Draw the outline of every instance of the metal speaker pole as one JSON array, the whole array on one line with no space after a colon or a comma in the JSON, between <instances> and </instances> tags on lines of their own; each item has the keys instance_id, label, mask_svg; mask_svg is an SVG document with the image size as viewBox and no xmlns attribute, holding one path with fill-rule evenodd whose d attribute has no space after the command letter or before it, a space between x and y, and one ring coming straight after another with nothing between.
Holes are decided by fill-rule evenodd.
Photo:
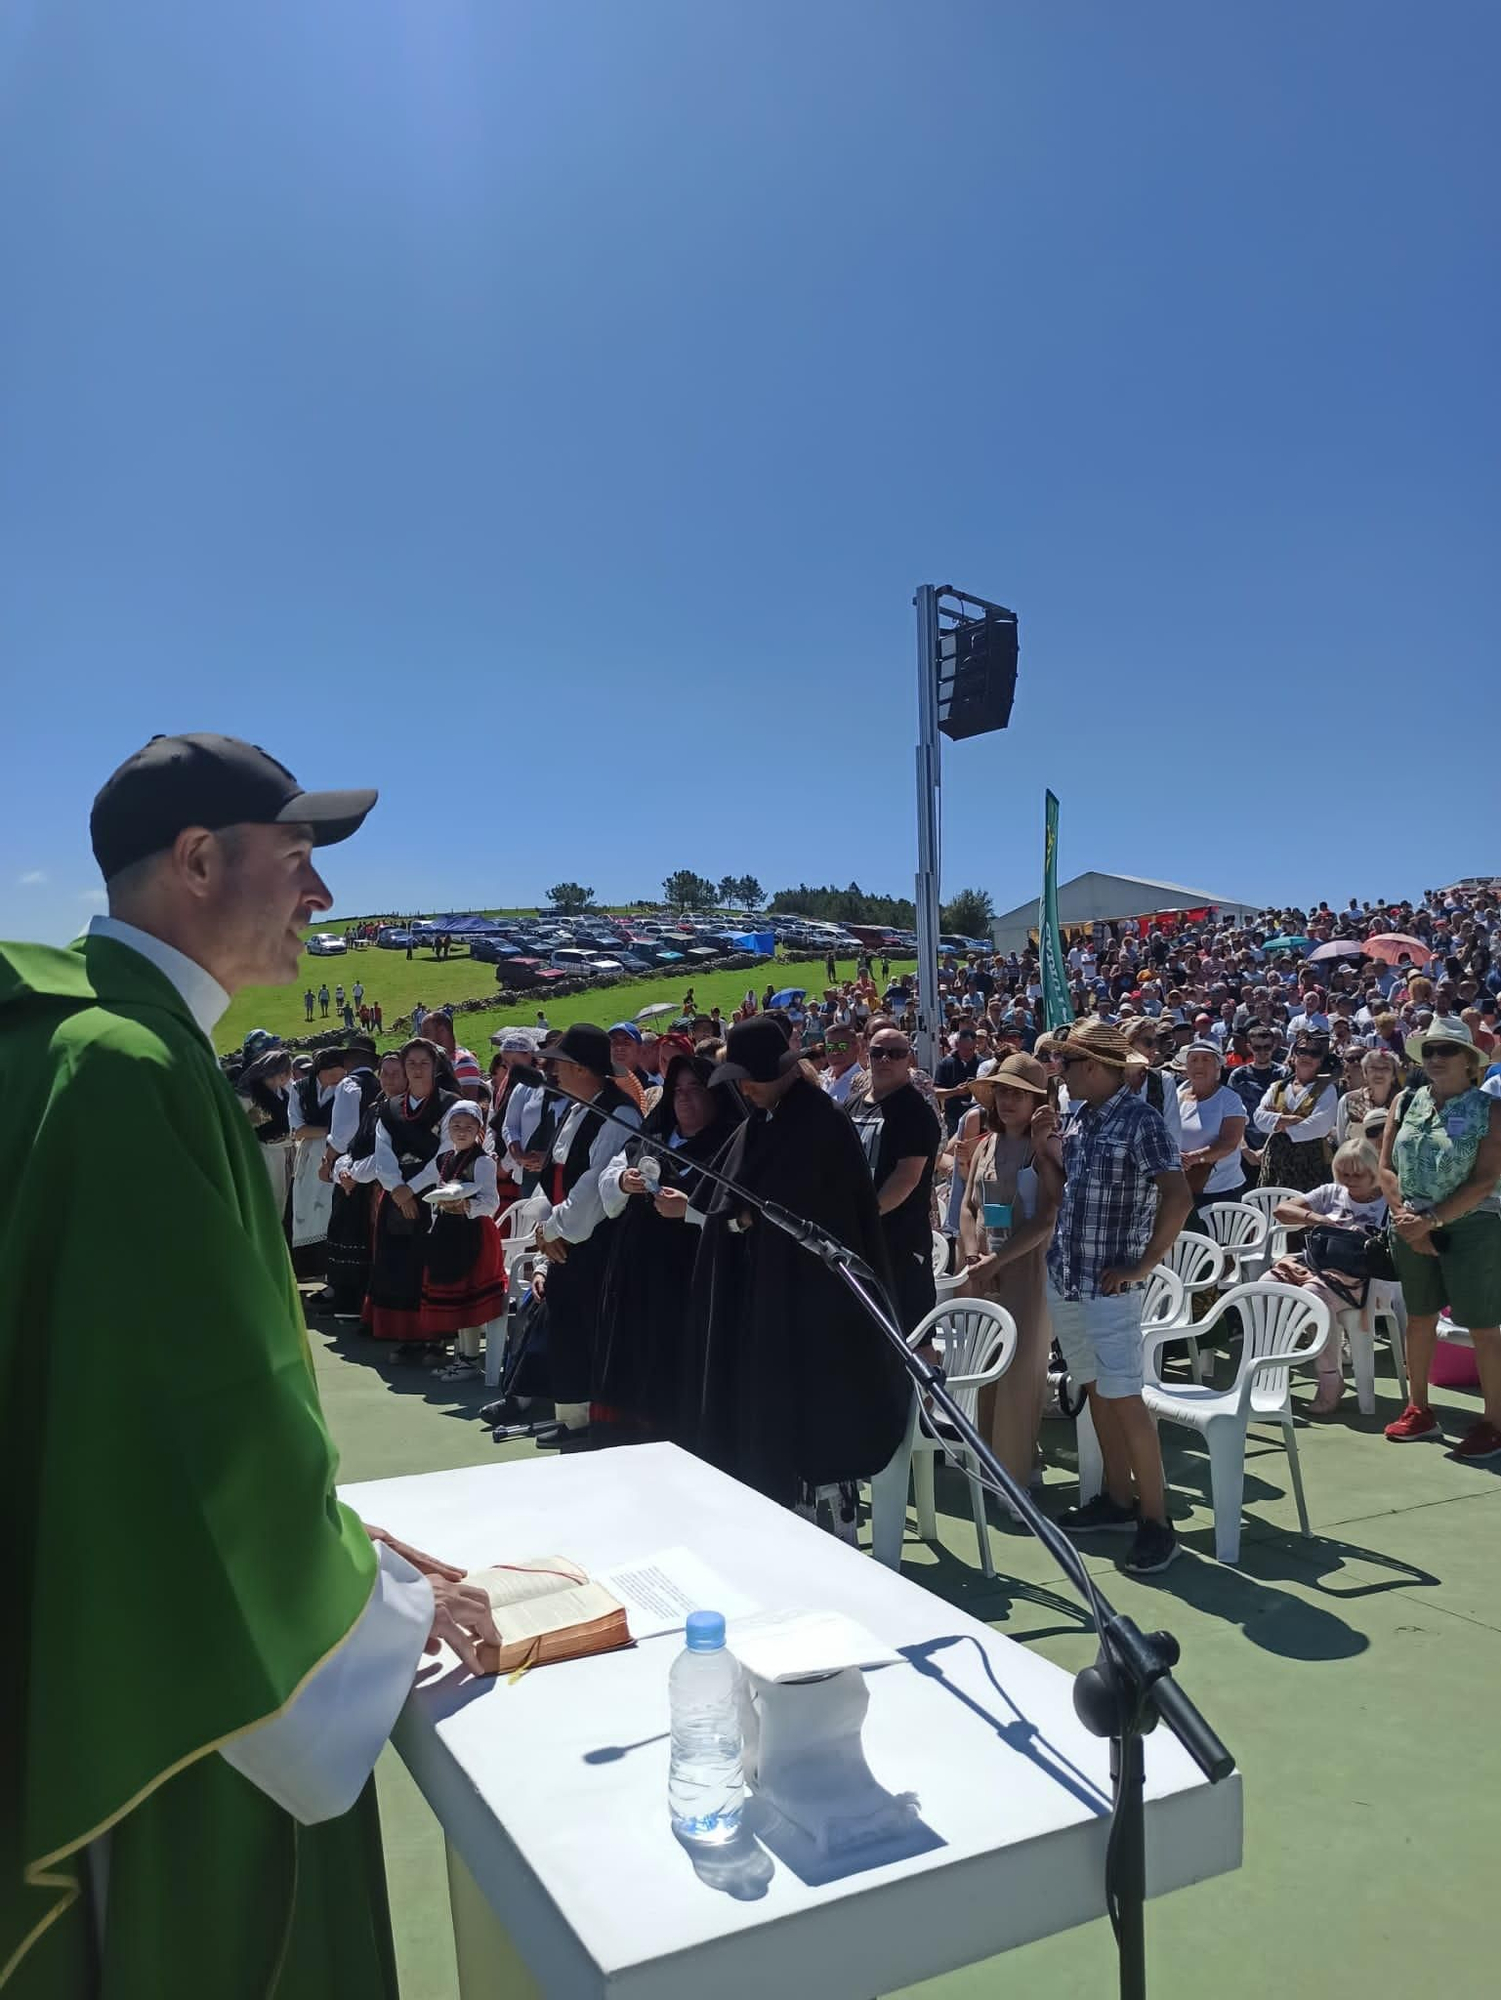
<instances>
[{"instance_id":1,"label":"metal speaker pole","mask_svg":"<svg viewBox=\"0 0 1501 2000\"><path fill-rule=\"evenodd\" d=\"M938 990L941 753L939 729L938 678L939 621L937 588L924 584L916 593L919 737L916 758L917 812L917 868L915 890L918 973L918 1028L915 1041L918 1063L931 1074L937 1062L940 1024Z\"/></svg>"}]
</instances>

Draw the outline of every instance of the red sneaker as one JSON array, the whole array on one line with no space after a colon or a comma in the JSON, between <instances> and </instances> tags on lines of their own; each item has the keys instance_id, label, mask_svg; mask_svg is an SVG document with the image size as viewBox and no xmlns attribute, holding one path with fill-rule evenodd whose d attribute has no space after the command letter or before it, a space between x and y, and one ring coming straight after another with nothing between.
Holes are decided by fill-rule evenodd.
<instances>
[{"instance_id":1,"label":"red sneaker","mask_svg":"<svg viewBox=\"0 0 1501 2000\"><path fill-rule=\"evenodd\" d=\"M1470 1462L1481 1462L1501 1455L1501 1429L1487 1419L1482 1418L1476 1422L1460 1441L1452 1449L1451 1456Z\"/></svg>"},{"instance_id":2,"label":"red sneaker","mask_svg":"<svg viewBox=\"0 0 1501 2000\"><path fill-rule=\"evenodd\" d=\"M1385 1438L1392 1442L1407 1442L1424 1440L1441 1436L1441 1428L1431 1410L1409 1403L1399 1418L1385 1427Z\"/></svg>"}]
</instances>

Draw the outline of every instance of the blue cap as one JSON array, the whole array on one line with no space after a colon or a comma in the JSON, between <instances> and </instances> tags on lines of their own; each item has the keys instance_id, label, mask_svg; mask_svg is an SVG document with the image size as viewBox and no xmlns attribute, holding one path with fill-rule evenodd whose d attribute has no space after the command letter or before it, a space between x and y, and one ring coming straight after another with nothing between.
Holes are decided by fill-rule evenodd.
<instances>
[{"instance_id":1,"label":"blue cap","mask_svg":"<svg viewBox=\"0 0 1501 2000\"><path fill-rule=\"evenodd\" d=\"M686 1648L695 1651L709 1651L723 1648L725 1641L725 1619L723 1613L702 1610L689 1613L685 1626Z\"/></svg>"}]
</instances>

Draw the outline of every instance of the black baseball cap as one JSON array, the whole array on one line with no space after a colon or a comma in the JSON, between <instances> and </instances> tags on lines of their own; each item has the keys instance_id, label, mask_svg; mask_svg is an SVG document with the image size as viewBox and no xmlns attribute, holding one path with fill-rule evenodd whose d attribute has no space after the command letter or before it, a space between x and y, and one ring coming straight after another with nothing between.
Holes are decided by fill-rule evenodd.
<instances>
[{"instance_id":1,"label":"black baseball cap","mask_svg":"<svg viewBox=\"0 0 1501 2000\"><path fill-rule=\"evenodd\" d=\"M134 863L170 846L182 829L196 825L216 831L238 823L311 825L315 846L339 843L357 831L379 795L373 789L321 792L304 791L289 771L261 748L238 739L209 733L154 737L111 775L94 799L90 823L92 848L106 882Z\"/></svg>"}]
</instances>

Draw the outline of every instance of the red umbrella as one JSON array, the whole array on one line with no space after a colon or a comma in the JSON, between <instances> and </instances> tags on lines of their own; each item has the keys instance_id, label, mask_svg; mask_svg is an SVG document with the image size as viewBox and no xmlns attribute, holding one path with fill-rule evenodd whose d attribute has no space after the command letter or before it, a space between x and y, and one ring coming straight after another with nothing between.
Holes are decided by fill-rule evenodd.
<instances>
[{"instance_id":1,"label":"red umbrella","mask_svg":"<svg viewBox=\"0 0 1501 2000\"><path fill-rule=\"evenodd\" d=\"M1366 939L1362 948L1365 954L1395 967L1405 956L1417 964L1426 963L1432 954L1431 947L1421 939L1408 935L1392 933L1379 935Z\"/></svg>"}]
</instances>

